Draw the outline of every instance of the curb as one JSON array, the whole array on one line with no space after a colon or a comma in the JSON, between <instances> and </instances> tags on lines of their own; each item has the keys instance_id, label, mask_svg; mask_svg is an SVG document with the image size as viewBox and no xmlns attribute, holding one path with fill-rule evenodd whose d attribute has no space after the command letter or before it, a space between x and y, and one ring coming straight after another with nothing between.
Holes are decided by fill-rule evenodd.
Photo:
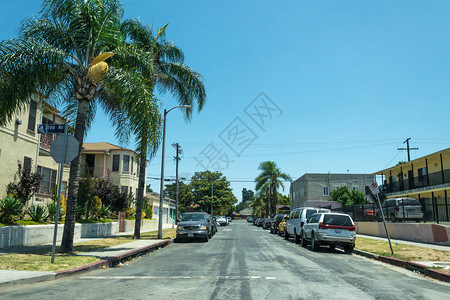
<instances>
[{"instance_id":1,"label":"curb","mask_svg":"<svg viewBox=\"0 0 450 300\"><path fill-rule=\"evenodd\" d=\"M83 266L71 269L53 272L53 274L49 274L35 277L18 279L16 280L0 283L0 288L18 284L27 284L40 282L54 280L63 277L74 275L80 273L85 272L96 269L105 268L115 267L120 263L124 262L132 258L137 257L146 253L163 248L167 246L173 242L173 238L169 240L166 240L147 246L129 251L122 254L105 259Z\"/></svg>"},{"instance_id":2,"label":"curb","mask_svg":"<svg viewBox=\"0 0 450 300\"><path fill-rule=\"evenodd\" d=\"M394 258L384 256L380 256L372 253L356 249L354 249L353 253L362 256L380 261L389 264L404 268L431 278L446 282L450 282L450 274L445 273L440 271L429 268L426 266L418 263L406 261Z\"/></svg>"}]
</instances>

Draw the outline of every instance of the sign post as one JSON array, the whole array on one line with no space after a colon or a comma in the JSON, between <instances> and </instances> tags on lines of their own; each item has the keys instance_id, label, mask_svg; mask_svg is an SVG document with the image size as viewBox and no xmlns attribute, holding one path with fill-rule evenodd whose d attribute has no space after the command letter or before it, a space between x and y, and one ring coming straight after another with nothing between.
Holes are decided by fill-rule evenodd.
<instances>
[{"instance_id":1,"label":"sign post","mask_svg":"<svg viewBox=\"0 0 450 300\"><path fill-rule=\"evenodd\" d=\"M67 131L68 127L68 123L63 124L57 124L62 126L64 134L63 136L59 136L52 142L50 154L55 161L60 164L60 170L58 186L57 199L57 204L55 218L54 236L53 237L52 252L51 263L54 263L56 246L57 233L59 217L62 183L64 163L68 163L74 159L78 155L79 145L78 141L72 136L68 136ZM55 133L47 131L43 133ZM57 130L61 129L58 126ZM45 128L41 129L45 131Z\"/></svg>"},{"instance_id":2,"label":"sign post","mask_svg":"<svg viewBox=\"0 0 450 300\"><path fill-rule=\"evenodd\" d=\"M388 240L390 248L392 254L394 254L390 239L389 233L387 228L384 214L379 197L379 195L380 191L377 183L375 182L373 182L369 187L369 188L374 196L375 196L378 202L379 209L380 209L384 226L385 230Z\"/></svg>"}]
</instances>

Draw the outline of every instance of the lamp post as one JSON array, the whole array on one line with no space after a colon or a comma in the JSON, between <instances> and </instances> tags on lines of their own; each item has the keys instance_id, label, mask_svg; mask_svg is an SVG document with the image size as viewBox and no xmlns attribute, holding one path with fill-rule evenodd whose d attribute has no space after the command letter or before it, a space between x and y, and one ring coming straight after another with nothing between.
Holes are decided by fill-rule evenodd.
<instances>
[{"instance_id":1,"label":"lamp post","mask_svg":"<svg viewBox=\"0 0 450 300\"><path fill-rule=\"evenodd\" d=\"M176 106L168 110L164 109L163 130L162 152L161 173L160 194L159 215L158 233L157 237L158 239L162 239L162 228L163 208L163 202L164 194L163 196L164 182L164 166L165 144L166 122L166 117L169 112L174 109L179 108L189 108L192 106L188 105L182 105L180 106Z\"/></svg>"}]
</instances>

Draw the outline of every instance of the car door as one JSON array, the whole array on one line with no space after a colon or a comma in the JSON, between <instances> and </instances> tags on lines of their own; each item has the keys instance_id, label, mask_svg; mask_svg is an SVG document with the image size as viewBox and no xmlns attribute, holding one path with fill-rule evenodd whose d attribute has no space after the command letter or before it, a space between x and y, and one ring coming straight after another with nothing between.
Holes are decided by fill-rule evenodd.
<instances>
[{"instance_id":1,"label":"car door","mask_svg":"<svg viewBox=\"0 0 450 300\"><path fill-rule=\"evenodd\" d=\"M295 215L297 212L297 210L293 210L290 215L290 219L286 221L286 232L291 235L293 235L293 228L295 220L294 219Z\"/></svg>"}]
</instances>

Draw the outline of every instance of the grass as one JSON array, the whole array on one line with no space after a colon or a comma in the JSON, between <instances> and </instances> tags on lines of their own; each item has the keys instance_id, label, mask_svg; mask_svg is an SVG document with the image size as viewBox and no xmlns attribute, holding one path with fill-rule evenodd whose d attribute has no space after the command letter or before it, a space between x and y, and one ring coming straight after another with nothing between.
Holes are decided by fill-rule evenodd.
<instances>
[{"instance_id":1,"label":"grass","mask_svg":"<svg viewBox=\"0 0 450 300\"><path fill-rule=\"evenodd\" d=\"M420 247L403 244L399 244L391 243L394 253L392 256L390 249L388 241L366 238L362 238L358 237L356 240L356 249L380 255L408 261L449 261L450 256L448 251L437 250L429 248Z\"/></svg>"},{"instance_id":2,"label":"grass","mask_svg":"<svg viewBox=\"0 0 450 300\"><path fill-rule=\"evenodd\" d=\"M105 248L122 244L134 241L133 235L128 235L124 236L119 236L108 238L104 238L75 244L73 253L67 254L57 253L55 256L55 263L51 265L51 246L39 247L22 247L20 251L0 255L0 270L13 270L36 271L56 271L70 269L99 261L99 258L91 256L80 256L79 254L84 252L97 251ZM163 239L170 239L176 237L176 228L163 229ZM148 239L157 239L157 231L153 232L141 233L141 240Z\"/></svg>"}]
</instances>

